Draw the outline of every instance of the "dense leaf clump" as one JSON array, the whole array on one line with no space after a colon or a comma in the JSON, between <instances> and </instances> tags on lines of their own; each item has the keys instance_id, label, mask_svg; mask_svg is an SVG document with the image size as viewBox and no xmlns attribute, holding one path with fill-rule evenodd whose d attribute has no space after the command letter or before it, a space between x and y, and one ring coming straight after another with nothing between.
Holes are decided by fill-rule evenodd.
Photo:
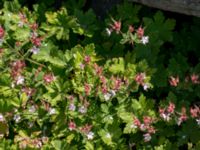
<instances>
[{"instance_id":1,"label":"dense leaf clump","mask_svg":"<svg viewBox=\"0 0 200 150\"><path fill-rule=\"evenodd\" d=\"M199 76L200 70L199 56L200 20L196 18L190 25L186 23L177 29L175 19L167 19L162 12L148 13L148 8L125 2L110 10L109 15L103 20L98 20L92 9L86 9L84 0L77 2L71 0L61 3L61 8L57 10L53 7L54 0L47 3L43 0L29 8L23 2L13 1L5 1L3 7L0 11L0 104L0 149L42 149L46 150L53 149L59 150L76 149L98 150L109 149L118 150L135 149L150 149L163 150L188 149L192 150L200 149L200 107L199 103L200 93L200 80Z\"/></svg>"}]
</instances>

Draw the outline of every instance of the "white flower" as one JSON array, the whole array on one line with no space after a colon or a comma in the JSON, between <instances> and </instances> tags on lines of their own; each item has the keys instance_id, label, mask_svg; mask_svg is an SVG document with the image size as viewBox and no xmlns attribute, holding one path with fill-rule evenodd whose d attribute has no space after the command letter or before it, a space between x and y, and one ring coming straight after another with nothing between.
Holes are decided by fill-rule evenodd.
<instances>
[{"instance_id":1,"label":"white flower","mask_svg":"<svg viewBox=\"0 0 200 150\"><path fill-rule=\"evenodd\" d=\"M17 85L24 84L24 77L22 76L18 76L16 82Z\"/></svg>"},{"instance_id":2,"label":"white flower","mask_svg":"<svg viewBox=\"0 0 200 150\"><path fill-rule=\"evenodd\" d=\"M52 115L56 114L56 109L54 108L50 108L49 110L49 114Z\"/></svg>"},{"instance_id":3,"label":"white flower","mask_svg":"<svg viewBox=\"0 0 200 150\"><path fill-rule=\"evenodd\" d=\"M161 116L165 121L169 121L171 118L170 119L170 114L168 113L162 113Z\"/></svg>"},{"instance_id":4,"label":"white flower","mask_svg":"<svg viewBox=\"0 0 200 150\"><path fill-rule=\"evenodd\" d=\"M149 88L149 85L148 84L144 84L143 87L143 88L146 92Z\"/></svg>"},{"instance_id":5,"label":"white flower","mask_svg":"<svg viewBox=\"0 0 200 150\"><path fill-rule=\"evenodd\" d=\"M94 133L90 131L87 135L88 140L92 140L94 137Z\"/></svg>"},{"instance_id":6,"label":"white flower","mask_svg":"<svg viewBox=\"0 0 200 150\"><path fill-rule=\"evenodd\" d=\"M79 112L82 113L82 114L87 112L87 110L84 106L80 106L82 107L79 107Z\"/></svg>"},{"instance_id":7,"label":"white flower","mask_svg":"<svg viewBox=\"0 0 200 150\"><path fill-rule=\"evenodd\" d=\"M1 113L0 115L0 122L3 122L4 121L4 117Z\"/></svg>"},{"instance_id":8,"label":"white flower","mask_svg":"<svg viewBox=\"0 0 200 150\"><path fill-rule=\"evenodd\" d=\"M72 102L69 106L69 110L74 111L75 111L76 107Z\"/></svg>"},{"instance_id":9,"label":"white flower","mask_svg":"<svg viewBox=\"0 0 200 150\"><path fill-rule=\"evenodd\" d=\"M30 113L34 113L36 110L35 106L34 105L30 107L29 110Z\"/></svg>"},{"instance_id":10,"label":"white flower","mask_svg":"<svg viewBox=\"0 0 200 150\"><path fill-rule=\"evenodd\" d=\"M141 40L142 44L144 44L144 45L148 43L149 41L149 37L147 36L143 36Z\"/></svg>"},{"instance_id":11,"label":"white flower","mask_svg":"<svg viewBox=\"0 0 200 150\"><path fill-rule=\"evenodd\" d=\"M35 46L33 46L30 50L33 54L37 54L38 53L40 49Z\"/></svg>"},{"instance_id":12,"label":"white flower","mask_svg":"<svg viewBox=\"0 0 200 150\"><path fill-rule=\"evenodd\" d=\"M151 135L148 133L147 133L143 135L144 137L144 141L147 142L151 140Z\"/></svg>"},{"instance_id":13,"label":"white flower","mask_svg":"<svg viewBox=\"0 0 200 150\"><path fill-rule=\"evenodd\" d=\"M106 136L106 138L111 138L111 137L110 133L107 133Z\"/></svg>"},{"instance_id":14,"label":"white flower","mask_svg":"<svg viewBox=\"0 0 200 150\"><path fill-rule=\"evenodd\" d=\"M133 128L137 128L137 126L133 124L129 127Z\"/></svg>"},{"instance_id":15,"label":"white flower","mask_svg":"<svg viewBox=\"0 0 200 150\"><path fill-rule=\"evenodd\" d=\"M110 93L113 98L116 94L117 93L113 90L111 90Z\"/></svg>"},{"instance_id":16,"label":"white flower","mask_svg":"<svg viewBox=\"0 0 200 150\"><path fill-rule=\"evenodd\" d=\"M15 117L13 118L17 124L21 119L20 115L17 114L13 116Z\"/></svg>"},{"instance_id":17,"label":"white flower","mask_svg":"<svg viewBox=\"0 0 200 150\"><path fill-rule=\"evenodd\" d=\"M140 130L145 131L146 129L145 125L143 124L142 125L141 123Z\"/></svg>"},{"instance_id":18,"label":"white flower","mask_svg":"<svg viewBox=\"0 0 200 150\"><path fill-rule=\"evenodd\" d=\"M198 119L196 119L198 125L200 125L200 118Z\"/></svg>"},{"instance_id":19,"label":"white flower","mask_svg":"<svg viewBox=\"0 0 200 150\"><path fill-rule=\"evenodd\" d=\"M111 94L110 93L106 93L105 95L104 93L104 98L107 102L111 97Z\"/></svg>"},{"instance_id":20,"label":"white flower","mask_svg":"<svg viewBox=\"0 0 200 150\"><path fill-rule=\"evenodd\" d=\"M108 28L106 28L106 32L108 36L110 36L112 32L113 31Z\"/></svg>"}]
</instances>

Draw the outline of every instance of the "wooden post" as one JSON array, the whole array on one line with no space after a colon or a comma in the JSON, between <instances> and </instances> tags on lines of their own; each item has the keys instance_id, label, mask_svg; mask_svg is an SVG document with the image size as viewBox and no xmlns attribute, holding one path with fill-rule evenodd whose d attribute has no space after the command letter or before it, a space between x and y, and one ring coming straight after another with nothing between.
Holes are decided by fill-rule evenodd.
<instances>
[{"instance_id":1,"label":"wooden post","mask_svg":"<svg viewBox=\"0 0 200 150\"><path fill-rule=\"evenodd\" d=\"M165 10L168 11L176 12L178 13L200 17L200 0L128 0L131 1L136 2L142 4L152 7Z\"/></svg>"}]
</instances>

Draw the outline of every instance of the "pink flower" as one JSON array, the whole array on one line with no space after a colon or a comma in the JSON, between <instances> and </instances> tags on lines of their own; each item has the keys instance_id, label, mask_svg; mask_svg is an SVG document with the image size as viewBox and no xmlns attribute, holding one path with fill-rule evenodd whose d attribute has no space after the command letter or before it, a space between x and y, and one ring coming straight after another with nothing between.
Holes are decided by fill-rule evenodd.
<instances>
[{"instance_id":1,"label":"pink flower","mask_svg":"<svg viewBox=\"0 0 200 150\"><path fill-rule=\"evenodd\" d=\"M119 90L122 84L122 80L120 79L115 79L114 82L114 88L115 90Z\"/></svg>"},{"instance_id":2,"label":"pink flower","mask_svg":"<svg viewBox=\"0 0 200 150\"><path fill-rule=\"evenodd\" d=\"M98 76L101 76L103 71L103 68L99 66L95 63L94 65L95 71Z\"/></svg>"},{"instance_id":3,"label":"pink flower","mask_svg":"<svg viewBox=\"0 0 200 150\"><path fill-rule=\"evenodd\" d=\"M52 73L47 73L49 74L45 74L43 78L43 79L47 85L48 84L51 83L55 78Z\"/></svg>"},{"instance_id":4,"label":"pink flower","mask_svg":"<svg viewBox=\"0 0 200 150\"><path fill-rule=\"evenodd\" d=\"M153 127L149 127L148 129L147 127L148 133L153 134L156 132L155 128Z\"/></svg>"},{"instance_id":5,"label":"pink flower","mask_svg":"<svg viewBox=\"0 0 200 150\"><path fill-rule=\"evenodd\" d=\"M175 105L174 103L170 102L170 103L167 110L169 113L174 113Z\"/></svg>"},{"instance_id":6,"label":"pink flower","mask_svg":"<svg viewBox=\"0 0 200 150\"><path fill-rule=\"evenodd\" d=\"M101 90L103 94L107 94L108 91L106 85L103 85L101 89Z\"/></svg>"},{"instance_id":7,"label":"pink flower","mask_svg":"<svg viewBox=\"0 0 200 150\"><path fill-rule=\"evenodd\" d=\"M84 59L85 63L88 64L89 64L91 60L90 56L85 56Z\"/></svg>"},{"instance_id":8,"label":"pink flower","mask_svg":"<svg viewBox=\"0 0 200 150\"><path fill-rule=\"evenodd\" d=\"M171 86L177 87L176 86L178 85L179 81L179 77L178 76L176 77L170 76L169 82Z\"/></svg>"},{"instance_id":9,"label":"pink flower","mask_svg":"<svg viewBox=\"0 0 200 150\"><path fill-rule=\"evenodd\" d=\"M144 34L144 29L141 27L140 26L137 30L137 34L139 38L142 38Z\"/></svg>"},{"instance_id":10,"label":"pink flower","mask_svg":"<svg viewBox=\"0 0 200 150\"><path fill-rule=\"evenodd\" d=\"M68 125L69 130L71 131L76 129L76 125L75 122L71 121L70 121Z\"/></svg>"},{"instance_id":11,"label":"pink flower","mask_svg":"<svg viewBox=\"0 0 200 150\"><path fill-rule=\"evenodd\" d=\"M30 25L30 28L33 30L37 30L38 28L38 24L36 23L34 23Z\"/></svg>"},{"instance_id":12,"label":"pink flower","mask_svg":"<svg viewBox=\"0 0 200 150\"><path fill-rule=\"evenodd\" d=\"M22 92L26 93L27 96L31 96L35 93L36 89L33 89L29 87L24 87L23 89L22 87Z\"/></svg>"},{"instance_id":13,"label":"pink flower","mask_svg":"<svg viewBox=\"0 0 200 150\"><path fill-rule=\"evenodd\" d=\"M180 125L183 121L186 121L188 117L187 118L186 112L186 108L184 107L182 107L181 112L181 114L178 120L178 123L176 124Z\"/></svg>"},{"instance_id":14,"label":"pink flower","mask_svg":"<svg viewBox=\"0 0 200 150\"><path fill-rule=\"evenodd\" d=\"M135 76L135 80L138 85L142 85L143 86L144 85L144 81L146 77L145 73L139 73Z\"/></svg>"},{"instance_id":15,"label":"pink flower","mask_svg":"<svg viewBox=\"0 0 200 150\"><path fill-rule=\"evenodd\" d=\"M0 38L1 40L4 36L5 32L2 26L0 26Z\"/></svg>"},{"instance_id":16,"label":"pink flower","mask_svg":"<svg viewBox=\"0 0 200 150\"><path fill-rule=\"evenodd\" d=\"M133 122L135 126L140 127L141 125L141 123L139 119L135 118Z\"/></svg>"},{"instance_id":17,"label":"pink flower","mask_svg":"<svg viewBox=\"0 0 200 150\"><path fill-rule=\"evenodd\" d=\"M35 46L39 46L37 47L41 46L41 38L34 38L36 39L32 39L32 42Z\"/></svg>"},{"instance_id":18,"label":"pink flower","mask_svg":"<svg viewBox=\"0 0 200 150\"><path fill-rule=\"evenodd\" d=\"M85 84L84 86L85 92L87 96L90 95L91 89L90 85L86 83Z\"/></svg>"},{"instance_id":19,"label":"pink flower","mask_svg":"<svg viewBox=\"0 0 200 150\"><path fill-rule=\"evenodd\" d=\"M199 79L199 75L194 74L193 73L190 77L193 84L197 84L200 83Z\"/></svg>"},{"instance_id":20,"label":"pink flower","mask_svg":"<svg viewBox=\"0 0 200 150\"><path fill-rule=\"evenodd\" d=\"M200 109L197 107L193 108L190 108L190 113L192 118L194 118L198 117L198 113L200 113Z\"/></svg>"},{"instance_id":21,"label":"pink flower","mask_svg":"<svg viewBox=\"0 0 200 150\"><path fill-rule=\"evenodd\" d=\"M166 109L165 108L161 109L163 108L159 108L160 117L164 119L165 121L169 121L171 118L170 117L170 113L166 112Z\"/></svg>"},{"instance_id":22,"label":"pink flower","mask_svg":"<svg viewBox=\"0 0 200 150\"><path fill-rule=\"evenodd\" d=\"M100 76L100 81L105 85L106 84L106 80L105 76Z\"/></svg>"},{"instance_id":23,"label":"pink flower","mask_svg":"<svg viewBox=\"0 0 200 150\"><path fill-rule=\"evenodd\" d=\"M152 119L152 118L148 116L144 116L143 119L144 124L148 126L149 125L151 124L153 120Z\"/></svg>"},{"instance_id":24,"label":"pink flower","mask_svg":"<svg viewBox=\"0 0 200 150\"><path fill-rule=\"evenodd\" d=\"M121 21L114 21L114 25L113 23L111 26L114 31L116 31L117 35L120 31L121 29Z\"/></svg>"},{"instance_id":25,"label":"pink flower","mask_svg":"<svg viewBox=\"0 0 200 150\"><path fill-rule=\"evenodd\" d=\"M83 133L87 134L91 131L92 127L92 125L86 124L86 125L80 128L80 129Z\"/></svg>"}]
</instances>

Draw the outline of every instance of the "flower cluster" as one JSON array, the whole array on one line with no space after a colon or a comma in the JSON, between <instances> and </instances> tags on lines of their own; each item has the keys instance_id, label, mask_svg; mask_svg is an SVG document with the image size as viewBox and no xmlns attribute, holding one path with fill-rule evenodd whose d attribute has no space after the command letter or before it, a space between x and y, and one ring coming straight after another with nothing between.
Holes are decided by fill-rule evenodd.
<instances>
[{"instance_id":1,"label":"flower cluster","mask_svg":"<svg viewBox=\"0 0 200 150\"><path fill-rule=\"evenodd\" d=\"M42 148L42 145L47 143L49 139L48 138L48 137L37 138L33 139L29 137L18 137L16 140L17 143L18 141L20 149L33 148Z\"/></svg>"},{"instance_id":2,"label":"flower cluster","mask_svg":"<svg viewBox=\"0 0 200 150\"><path fill-rule=\"evenodd\" d=\"M191 117L195 119L196 120L198 125L200 126L200 108L197 106L193 106L195 107L191 107L190 110Z\"/></svg>"},{"instance_id":3,"label":"flower cluster","mask_svg":"<svg viewBox=\"0 0 200 150\"><path fill-rule=\"evenodd\" d=\"M159 111L160 117L166 121L170 121L172 116L174 113L175 108L175 104L171 102L170 102L168 107L166 108L159 108Z\"/></svg>"},{"instance_id":4,"label":"flower cluster","mask_svg":"<svg viewBox=\"0 0 200 150\"><path fill-rule=\"evenodd\" d=\"M188 83L189 81L193 84L195 85L200 84L200 82L199 75L194 73L189 76L186 76L185 81L185 83ZM175 76L170 76L169 78L169 82L170 86L175 87L177 87L180 82L179 76L173 77Z\"/></svg>"},{"instance_id":5,"label":"flower cluster","mask_svg":"<svg viewBox=\"0 0 200 150\"><path fill-rule=\"evenodd\" d=\"M123 33L121 30L122 26L122 22L120 21L121 20L117 21L113 19L112 20L112 24L110 24L110 28L106 28L107 35L108 35L109 37L114 30L117 34L121 33L123 37L122 41L123 41L125 42L120 42L123 44L127 42L128 42L133 45L135 43L141 43L145 45L148 43L149 43L149 36L145 36L144 33L144 28L143 28L140 26L136 31L135 28L131 25L129 25L128 31L127 33Z\"/></svg>"},{"instance_id":6,"label":"flower cluster","mask_svg":"<svg viewBox=\"0 0 200 150\"><path fill-rule=\"evenodd\" d=\"M24 80L25 80L23 75L22 74L23 71L26 65L25 66L25 61L21 60L18 60L12 63L11 64L11 72L10 74L12 78L15 82L16 85L24 84Z\"/></svg>"},{"instance_id":7,"label":"flower cluster","mask_svg":"<svg viewBox=\"0 0 200 150\"><path fill-rule=\"evenodd\" d=\"M118 35L121 31L121 21L119 21L121 20L117 21L113 19L112 18L112 22L114 23L110 24L110 28L106 28L106 31L109 36L114 30Z\"/></svg>"},{"instance_id":8,"label":"flower cluster","mask_svg":"<svg viewBox=\"0 0 200 150\"><path fill-rule=\"evenodd\" d=\"M138 73L137 75L136 73L135 80L135 81L137 84L142 86L144 90L147 90L149 87L149 82L148 84L145 80L146 78L146 74L144 73Z\"/></svg>"},{"instance_id":9,"label":"flower cluster","mask_svg":"<svg viewBox=\"0 0 200 150\"><path fill-rule=\"evenodd\" d=\"M143 116L143 124L138 118L134 118L133 125L139 129L140 131L144 132L143 137L144 135L144 141L147 142L151 140L152 133L153 135L156 131L154 127L152 125L155 121L156 120L149 116Z\"/></svg>"}]
</instances>

